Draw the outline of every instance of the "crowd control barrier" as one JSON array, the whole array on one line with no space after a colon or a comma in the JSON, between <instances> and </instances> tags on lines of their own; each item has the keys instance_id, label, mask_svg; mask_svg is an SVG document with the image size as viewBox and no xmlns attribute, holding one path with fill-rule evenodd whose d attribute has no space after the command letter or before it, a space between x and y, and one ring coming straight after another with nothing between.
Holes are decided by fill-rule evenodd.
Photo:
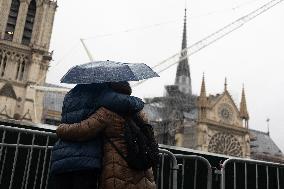
<instances>
[{"instance_id":1,"label":"crowd control barrier","mask_svg":"<svg viewBox=\"0 0 284 189\"><path fill-rule=\"evenodd\" d=\"M244 159L232 159L234 158L226 160L222 165L221 176L221 189L284 189L284 165L280 164L261 161Z\"/></svg>"}]
</instances>

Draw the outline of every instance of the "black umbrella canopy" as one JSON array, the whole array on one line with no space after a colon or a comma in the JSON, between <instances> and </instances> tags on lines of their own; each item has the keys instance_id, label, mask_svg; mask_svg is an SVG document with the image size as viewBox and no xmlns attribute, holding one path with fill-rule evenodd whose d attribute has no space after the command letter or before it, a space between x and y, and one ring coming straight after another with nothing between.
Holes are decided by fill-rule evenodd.
<instances>
[{"instance_id":1,"label":"black umbrella canopy","mask_svg":"<svg viewBox=\"0 0 284 189\"><path fill-rule=\"evenodd\" d=\"M160 76L150 68L150 67L143 63L126 63L111 61L96 61L72 67L63 77L61 80L61 83L78 84L102 83L107 82L133 81L137 81L141 80Z\"/></svg>"}]
</instances>

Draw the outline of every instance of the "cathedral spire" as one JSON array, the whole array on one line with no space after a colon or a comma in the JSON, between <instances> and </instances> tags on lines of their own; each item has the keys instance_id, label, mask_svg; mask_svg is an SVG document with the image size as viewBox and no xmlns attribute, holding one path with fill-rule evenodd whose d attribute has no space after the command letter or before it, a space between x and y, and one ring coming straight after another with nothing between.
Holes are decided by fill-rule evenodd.
<instances>
[{"instance_id":1,"label":"cathedral spire","mask_svg":"<svg viewBox=\"0 0 284 189\"><path fill-rule=\"evenodd\" d=\"M176 74L175 85L177 85L180 91L186 94L192 94L191 81L190 70L188 62L187 53L187 13L187 9L185 9L184 21L183 28L182 48L182 52L180 56L180 59L178 65Z\"/></svg>"},{"instance_id":2,"label":"cathedral spire","mask_svg":"<svg viewBox=\"0 0 284 189\"><path fill-rule=\"evenodd\" d=\"M187 12L186 14L187 10L185 7L184 23L183 28L183 33L182 46L182 50L186 49L187 47L187 20L186 22L187 18Z\"/></svg>"},{"instance_id":3,"label":"cathedral spire","mask_svg":"<svg viewBox=\"0 0 284 189\"><path fill-rule=\"evenodd\" d=\"M205 77L203 72L202 84L201 85L200 96L198 98L198 106L201 108L206 108L208 104L207 103L206 89L205 82Z\"/></svg>"},{"instance_id":4,"label":"cathedral spire","mask_svg":"<svg viewBox=\"0 0 284 189\"><path fill-rule=\"evenodd\" d=\"M224 92L227 91L227 78L225 77L224 90Z\"/></svg>"}]
</instances>

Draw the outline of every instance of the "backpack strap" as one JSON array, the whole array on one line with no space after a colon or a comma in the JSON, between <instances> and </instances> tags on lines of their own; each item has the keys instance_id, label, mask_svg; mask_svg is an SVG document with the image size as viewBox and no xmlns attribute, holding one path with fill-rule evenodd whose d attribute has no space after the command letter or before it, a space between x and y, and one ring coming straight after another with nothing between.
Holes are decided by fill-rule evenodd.
<instances>
[{"instance_id":1,"label":"backpack strap","mask_svg":"<svg viewBox=\"0 0 284 189\"><path fill-rule=\"evenodd\" d=\"M127 157L123 154L123 153L114 143L109 137L105 136L105 138L113 147L122 158L128 163Z\"/></svg>"}]
</instances>

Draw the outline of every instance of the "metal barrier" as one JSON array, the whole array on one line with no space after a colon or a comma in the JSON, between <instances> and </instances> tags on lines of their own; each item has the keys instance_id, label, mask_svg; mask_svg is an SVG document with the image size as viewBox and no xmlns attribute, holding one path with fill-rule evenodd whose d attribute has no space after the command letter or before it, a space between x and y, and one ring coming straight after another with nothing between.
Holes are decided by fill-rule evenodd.
<instances>
[{"instance_id":1,"label":"metal barrier","mask_svg":"<svg viewBox=\"0 0 284 189\"><path fill-rule=\"evenodd\" d=\"M56 134L51 132L37 131L34 130L0 125L0 189L42 189L52 188L53 186L48 185L49 181L49 176L51 153L54 144L57 139ZM164 189L177 189L177 177L178 167L176 158L172 153L166 150L160 149L160 158L161 162L155 171L157 188Z\"/></svg>"},{"instance_id":2,"label":"metal barrier","mask_svg":"<svg viewBox=\"0 0 284 189\"><path fill-rule=\"evenodd\" d=\"M0 126L0 135L1 139L0 148L0 189L10 189L15 188L20 189L24 189L47 188L49 177L49 173L50 161L52 145L51 146L52 140L56 138L56 134L52 133L45 132L6 126Z\"/></svg>"},{"instance_id":3,"label":"metal barrier","mask_svg":"<svg viewBox=\"0 0 284 189\"><path fill-rule=\"evenodd\" d=\"M260 161L243 159L227 159L221 166L221 171L215 170L215 176L218 182L212 180L212 167L206 158L196 155L190 155L174 154L164 149L160 149L160 164L154 171L155 178L158 189L183 189L187 188L198 189L210 189L214 188L227 189L284 189L284 165ZM49 182L49 176L51 153L53 146L57 138L55 133L0 125L0 189L49 189L53 188L52 183ZM209 161L215 166L216 162Z\"/></svg>"},{"instance_id":4,"label":"metal barrier","mask_svg":"<svg viewBox=\"0 0 284 189\"><path fill-rule=\"evenodd\" d=\"M177 189L177 180L178 168L177 161L173 153L163 149L160 149L160 164L159 164L155 173L157 189Z\"/></svg>"},{"instance_id":5,"label":"metal barrier","mask_svg":"<svg viewBox=\"0 0 284 189\"><path fill-rule=\"evenodd\" d=\"M226 160L222 165L221 176L221 189L253 189L251 188L260 189L284 189L284 165L275 163L272 163L254 160L238 159L232 159L234 158Z\"/></svg>"},{"instance_id":6,"label":"metal barrier","mask_svg":"<svg viewBox=\"0 0 284 189\"><path fill-rule=\"evenodd\" d=\"M205 189L211 189L212 185L212 169L210 164L208 160L200 156L194 155L189 155L175 154L175 156L180 164L179 163L181 177L178 177L179 188L181 189L185 188L200 189L204 188Z\"/></svg>"}]
</instances>

